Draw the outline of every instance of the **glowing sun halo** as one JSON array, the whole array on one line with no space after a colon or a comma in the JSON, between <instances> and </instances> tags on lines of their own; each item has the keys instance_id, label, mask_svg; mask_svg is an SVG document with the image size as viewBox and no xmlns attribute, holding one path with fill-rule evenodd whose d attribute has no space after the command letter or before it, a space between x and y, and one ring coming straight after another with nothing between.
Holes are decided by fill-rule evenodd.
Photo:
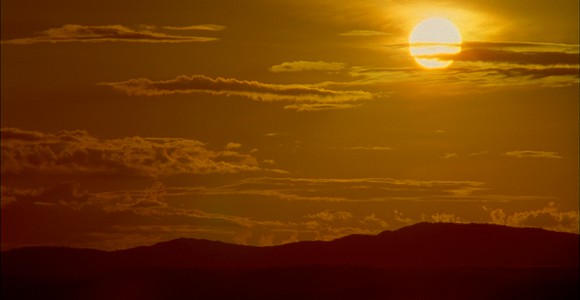
<instances>
[{"instance_id":1,"label":"glowing sun halo","mask_svg":"<svg viewBox=\"0 0 580 300\"><path fill-rule=\"evenodd\" d=\"M460 52L462 39L459 30L453 23L446 19L442 18L431 18L423 21L414 27L409 38L409 44L410 52L417 63L423 67L430 69L446 68L452 64L453 60L446 56L451 56Z\"/></svg>"}]
</instances>

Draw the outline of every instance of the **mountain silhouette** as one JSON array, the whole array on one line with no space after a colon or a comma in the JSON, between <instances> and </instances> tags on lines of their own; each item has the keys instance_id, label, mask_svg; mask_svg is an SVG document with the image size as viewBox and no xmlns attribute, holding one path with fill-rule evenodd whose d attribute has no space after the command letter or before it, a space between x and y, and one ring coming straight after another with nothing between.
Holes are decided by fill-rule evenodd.
<instances>
[{"instance_id":1,"label":"mountain silhouette","mask_svg":"<svg viewBox=\"0 0 580 300\"><path fill-rule=\"evenodd\" d=\"M35 299L28 293L35 290L65 300L68 291L82 291L86 297L86 287L101 281L110 290L110 284L134 280L141 286L162 286L163 296L153 299L166 299L167 291L184 291L172 296L179 298L185 294L210 299L217 295L211 290L223 290L223 297L246 296L250 299L291 297L296 292L302 291L301 298L318 295L319 299L349 295L357 299L380 295L398 295L405 299L403 291L411 292L412 282L422 283L420 290L431 295L452 281L472 288L456 295L464 297L487 299L485 284L492 290L511 282L521 294L509 294L511 283L502 289L503 293L517 299L519 295L528 299L544 295L565 297L574 293L578 283L579 235L532 228L521 228L484 224L420 223L393 231L385 231L377 235L351 235L331 241L307 241L268 247L245 246L206 240L182 238L153 245L109 252L97 250L48 247L34 247L9 250L1 254L2 295L12 299ZM257 294L252 280L263 281L260 290L276 287L271 293ZM342 287L351 286L363 289L353 294L343 291L336 294ZM319 286L304 280L313 276L312 280L331 280ZM283 285L294 281L302 284L290 289ZM230 291L222 285L224 280L237 289ZM362 288L368 284L378 290L370 291ZM193 285L198 294L183 288ZM485 290L475 294L470 292L479 288ZM46 282L59 283L46 288ZM143 299L126 295L124 299ZM451 291L463 291L463 288L454 287ZM455 299L452 292L446 299ZM493 294L494 299L500 299L498 294Z\"/></svg>"}]
</instances>

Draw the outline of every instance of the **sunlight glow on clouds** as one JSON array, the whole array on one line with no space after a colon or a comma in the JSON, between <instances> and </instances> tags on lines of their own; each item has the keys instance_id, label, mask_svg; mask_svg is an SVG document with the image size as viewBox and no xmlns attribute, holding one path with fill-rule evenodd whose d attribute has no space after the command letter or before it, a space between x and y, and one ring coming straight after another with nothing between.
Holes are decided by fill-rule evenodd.
<instances>
[{"instance_id":1,"label":"sunlight glow on clouds","mask_svg":"<svg viewBox=\"0 0 580 300\"><path fill-rule=\"evenodd\" d=\"M335 238L354 233L372 234L420 222L480 222L578 232L578 92L580 80L578 1L476 0L472 1L382 0L338 1L334 0L160 1L86 1L62 0L57 4L39 0L2 1L2 103L1 160L2 248L30 245L87 246L108 249L142 245L180 237L201 238L258 245L277 245L285 242ZM435 55L455 62L445 70L426 70L417 66L409 52L409 38L415 25L432 17L447 18L457 26L462 35L462 52Z\"/></svg>"},{"instance_id":2,"label":"sunlight glow on clouds","mask_svg":"<svg viewBox=\"0 0 580 300\"><path fill-rule=\"evenodd\" d=\"M216 95L239 96L257 101L272 102L291 102L285 108L300 111L343 108L350 107L364 101L372 100L376 96L369 92L356 90L334 90L306 84L269 84L256 81L241 80L233 78L212 78L202 75L195 75L189 76L183 75L174 79L158 81L143 78L117 82L102 83L98 85L108 86L132 96L158 96L176 94L186 94L203 93Z\"/></svg>"},{"instance_id":3,"label":"sunlight glow on clouds","mask_svg":"<svg viewBox=\"0 0 580 300\"><path fill-rule=\"evenodd\" d=\"M489 210L492 223L517 227L540 227L552 230L571 232L578 233L579 215L577 211L562 211L555 202L550 202L548 205L542 208L534 210L516 211L512 213L506 212L502 208Z\"/></svg>"}]
</instances>

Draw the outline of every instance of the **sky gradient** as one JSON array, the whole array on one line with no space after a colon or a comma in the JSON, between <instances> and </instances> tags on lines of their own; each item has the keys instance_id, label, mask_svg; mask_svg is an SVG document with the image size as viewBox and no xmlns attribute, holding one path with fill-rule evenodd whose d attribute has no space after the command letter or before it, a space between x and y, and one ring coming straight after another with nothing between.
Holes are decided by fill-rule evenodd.
<instances>
[{"instance_id":1,"label":"sky gradient","mask_svg":"<svg viewBox=\"0 0 580 300\"><path fill-rule=\"evenodd\" d=\"M35 245L44 245L120 249L182 237L201 238L251 245L271 245L303 240L327 240L355 233L373 234L419 222L467 222L492 223L579 233L579 177L579 54L578 1L528 1L519 0L433 1L227 0L201 1L61 1L60 5L38 0L2 1L1 86L2 249ZM409 53L408 36L415 25L428 17L446 17L462 32L462 50L449 68L429 71L417 65Z\"/></svg>"}]
</instances>

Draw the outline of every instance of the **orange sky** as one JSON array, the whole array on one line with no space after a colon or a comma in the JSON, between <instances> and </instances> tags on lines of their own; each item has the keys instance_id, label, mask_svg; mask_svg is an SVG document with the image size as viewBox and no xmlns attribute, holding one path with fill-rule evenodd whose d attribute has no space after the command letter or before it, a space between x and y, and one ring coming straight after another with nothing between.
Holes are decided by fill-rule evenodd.
<instances>
[{"instance_id":1,"label":"orange sky","mask_svg":"<svg viewBox=\"0 0 580 300\"><path fill-rule=\"evenodd\" d=\"M475 222L537 227L578 233L579 71L578 2L562 0L533 2L520 0L434 1L227 0L205 1L65 1L10 0L2 2L1 86L2 166L2 249L31 245L54 245L116 249L183 237L203 238L253 245L268 245L300 240L331 239L353 233L373 234L419 222ZM418 66L409 54L407 39L415 24L428 17L444 17L455 23L462 35L462 50L448 69L427 70Z\"/></svg>"}]
</instances>

